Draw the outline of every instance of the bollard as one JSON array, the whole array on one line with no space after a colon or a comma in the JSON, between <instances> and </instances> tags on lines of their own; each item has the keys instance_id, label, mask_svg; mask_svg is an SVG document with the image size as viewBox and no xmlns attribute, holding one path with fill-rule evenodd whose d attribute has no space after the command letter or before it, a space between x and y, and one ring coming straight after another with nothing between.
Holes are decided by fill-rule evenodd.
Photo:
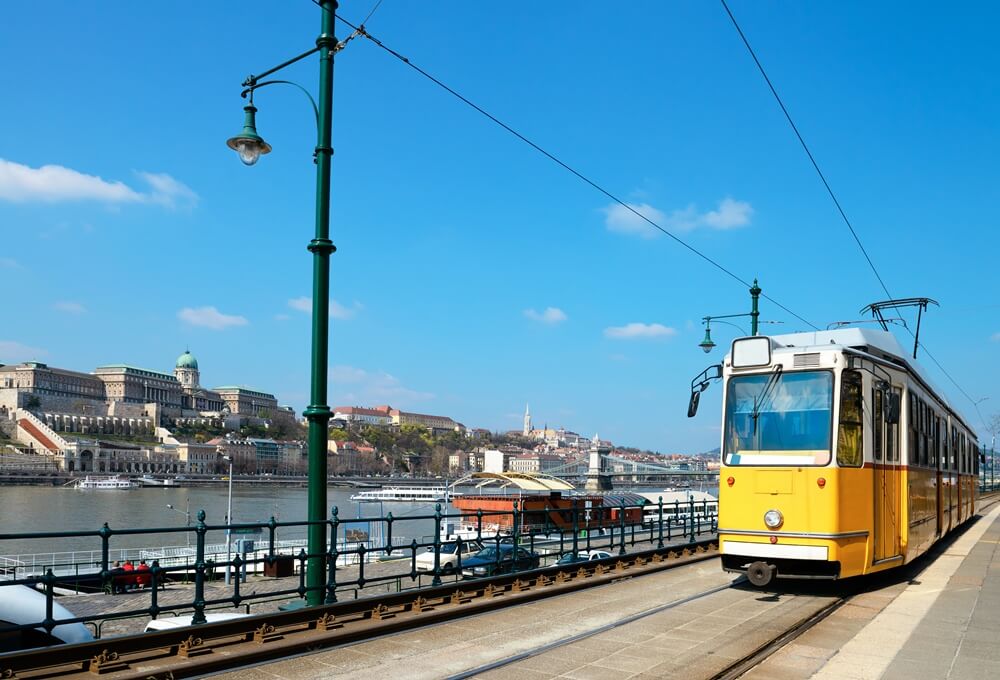
<instances>
[{"instance_id":1,"label":"bollard","mask_svg":"<svg viewBox=\"0 0 1000 680\"><path fill-rule=\"evenodd\" d=\"M241 577L241 566L243 567L243 571L245 575L245 562L241 557L239 553L237 553L232 561L232 571L235 576L235 578L230 579L233 584L233 595L232 599L234 606L238 606L243 599L240 593L240 585L243 580Z\"/></svg>"},{"instance_id":2,"label":"bollard","mask_svg":"<svg viewBox=\"0 0 1000 680\"><path fill-rule=\"evenodd\" d=\"M308 557L304 549L300 549L299 555L297 556L300 562L299 577L299 584L297 591L301 598L305 598L307 589L305 585L306 567L306 561Z\"/></svg>"},{"instance_id":3,"label":"bollard","mask_svg":"<svg viewBox=\"0 0 1000 680\"><path fill-rule=\"evenodd\" d=\"M46 610L43 626L50 635L55 626L53 615L54 584L55 580L54 574L50 568L46 570L43 579L45 590Z\"/></svg>"}]
</instances>

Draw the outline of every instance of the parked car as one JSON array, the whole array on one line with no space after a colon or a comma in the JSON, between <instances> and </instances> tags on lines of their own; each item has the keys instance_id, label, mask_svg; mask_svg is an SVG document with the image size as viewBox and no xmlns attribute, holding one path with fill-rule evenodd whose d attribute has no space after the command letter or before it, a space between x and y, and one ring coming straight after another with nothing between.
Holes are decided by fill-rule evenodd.
<instances>
[{"instance_id":1,"label":"parked car","mask_svg":"<svg viewBox=\"0 0 1000 680\"><path fill-rule=\"evenodd\" d=\"M463 567L470 558L483 549L483 545L478 540L462 541L460 555L458 542L442 543L440 547L440 567L441 573L450 574L459 568L459 557ZM421 572L433 572L434 568L434 547L416 556L416 571Z\"/></svg>"},{"instance_id":2,"label":"parked car","mask_svg":"<svg viewBox=\"0 0 1000 680\"><path fill-rule=\"evenodd\" d=\"M51 632L46 632L43 628L25 629L0 636L0 653L13 652L31 648L44 647L64 643L72 644L92 641L93 637L88 628L81 622L56 625ZM0 625L23 625L43 621L47 616L46 595L24 585L5 585L0 590ZM52 602L51 616L56 620L73 619L76 615L57 602Z\"/></svg>"},{"instance_id":3,"label":"parked car","mask_svg":"<svg viewBox=\"0 0 1000 680\"><path fill-rule=\"evenodd\" d=\"M509 543L502 543L498 545L490 545L463 562L462 569L463 578L478 578L516 571L538 568L540 561L539 554Z\"/></svg>"},{"instance_id":4,"label":"parked car","mask_svg":"<svg viewBox=\"0 0 1000 680\"><path fill-rule=\"evenodd\" d=\"M577 552L576 556L571 552L564 553L555 564L562 565L605 559L612 557L611 553L603 550L592 550L588 551L585 550Z\"/></svg>"}]
</instances>

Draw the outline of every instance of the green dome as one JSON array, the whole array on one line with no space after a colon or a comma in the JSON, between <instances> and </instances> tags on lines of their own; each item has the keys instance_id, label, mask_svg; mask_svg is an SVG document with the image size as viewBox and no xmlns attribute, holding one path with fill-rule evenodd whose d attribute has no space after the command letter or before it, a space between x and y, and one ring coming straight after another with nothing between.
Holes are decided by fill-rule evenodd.
<instances>
[{"instance_id":1,"label":"green dome","mask_svg":"<svg viewBox=\"0 0 1000 680\"><path fill-rule=\"evenodd\" d=\"M177 359L176 368L198 369L198 364L197 359L187 350Z\"/></svg>"}]
</instances>

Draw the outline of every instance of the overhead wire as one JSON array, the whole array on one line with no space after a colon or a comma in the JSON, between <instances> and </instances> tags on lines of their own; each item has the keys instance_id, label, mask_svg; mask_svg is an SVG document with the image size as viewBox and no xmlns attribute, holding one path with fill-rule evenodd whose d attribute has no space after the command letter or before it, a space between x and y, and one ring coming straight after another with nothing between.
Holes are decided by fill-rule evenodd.
<instances>
[{"instance_id":1,"label":"overhead wire","mask_svg":"<svg viewBox=\"0 0 1000 680\"><path fill-rule=\"evenodd\" d=\"M677 236L605 188L495 116L416 64L406 57L369 33L362 24L356 25L345 19L339 14L334 15L356 33L366 38L386 52L402 62L421 75L535 150L655 229L661 232L686 249L742 285L749 287L752 285L717 261ZM793 311L766 293L761 293L761 296L787 313L815 330L820 330L817 326ZM312 0L316 5L318 0Z\"/></svg>"},{"instance_id":2,"label":"overhead wire","mask_svg":"<svg viewBox=\"0 0 1000 680\"><path fill-rule=\"evenodd\" d=\"M810 149L803 137L757 55L728 5L727 0L719 0L743 43L758 69L827 192L876 278L889 299L893 297L860 239L845 211ZM911 329L904 324L904 327L926 354L948 379L973 405L985 428L986 424L979 409L978 404L944 368L924 344L919 342Z\"/></svg>"}]
</instances>

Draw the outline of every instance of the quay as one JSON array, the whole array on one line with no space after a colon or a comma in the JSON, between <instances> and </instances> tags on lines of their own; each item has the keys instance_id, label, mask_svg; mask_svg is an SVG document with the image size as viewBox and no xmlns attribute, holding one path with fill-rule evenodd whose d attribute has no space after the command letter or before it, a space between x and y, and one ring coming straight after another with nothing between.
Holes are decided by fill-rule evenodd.
<instances>
[{"instance_id":1,"label":"quay","mask_svg":"<svg viewBox=\"0 0 1000 680\"><path fill-rule=\"evenodd\" d=\"M781 583L766 591L737 585L711 561L464 619L218 675L225 680L303 680L336 677L479 678L576 679L617 677L633 679L739 677L761 680L835 679L839 680L980 679L1000 677L1000 507L996 505L935 554L889 576L872 579L839 608L740 674L719 676L733 665L758 653L773 638L829 607L842 593L833 582ZM720 588L708 598L698 594Z\"/></svg>"}]
</instances>

